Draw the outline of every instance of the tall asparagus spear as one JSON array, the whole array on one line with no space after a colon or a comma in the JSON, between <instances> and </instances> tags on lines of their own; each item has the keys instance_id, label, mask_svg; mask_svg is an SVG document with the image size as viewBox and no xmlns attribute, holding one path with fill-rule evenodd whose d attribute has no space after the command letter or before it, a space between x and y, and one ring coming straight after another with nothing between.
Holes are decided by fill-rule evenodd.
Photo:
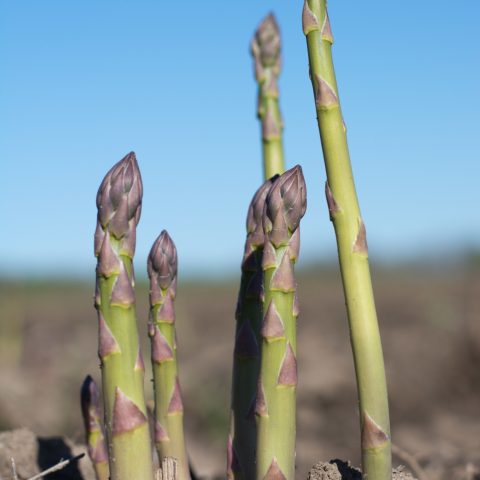
<instances>
[{"instance_id":1,"label":"tall asparagus spear","mask_svg":"<svg viewBox=\"0 0 480 480\"><path fill-rule=\"evenodd\" d=\"M232 426L228 446L228 457L227 474L228 478L243 479L255 479L256 425L252 407L256 394L260 365L260 355L259 346L261 342L260 332L263 316L263 271L261 267L264 242L264 233L262 219L266 196L277 176L271 179L264 182L254 195L249 207L247 217L247 235L244 256L242 262L242 274L236 314L236 337L235 344L232 389Z\"/></svg>"},{"instance_id":2,"label":"tall asparagus spear","mask_svg":"<svg viewBox=\"0 0 480 480\"><path fill-rule=\"evenodd\" d=\"M294 265L299 253L299 223L306 210L306 189L301 167L297 166L286 172L275 181L267 196L263 217L265 240L262 262L264 273L264 316L261 331L262 341L260 379L258 384L255 411L257 422L257 451L256 480L274 480L280 479L293 480L295 476L295 443L296 421L295 399L297 379L296 350L296 319L298 315L298 306L296 300L296 284L294 276Z\"/></svg>"},{"instance_id":3,"label":"tall asparagus spear","mask_svg":"<svg viewBox=\"0 0 480 480\"><path fill-rule=\"evenodd\" d=\"M310 73L314 93L318 122L327 174L326 195L331 218L336 232L339 259L347 307L358 388L361 426L361 439L363 474L369 480L385 480L391 478L391 452L388 403L383 357L369 269L365 226L361 217L351 167L344 123L340 106L338 91L331 53L333 38L327 11L326 0L305 0L303 12L303 29L307 39Z\"/></svg>"},{"instance_id":4,"label":"tall asparagus spear","mask_svg":"<svg viewBox=\"0 0 480 480\"><path fill-rule=\"evenodd\" d=\"M103 390L109 455L111 480L153 480L153 473L150 437L144 397L144 366L139 346L135 307L134 277L132 261L135 249L136 227L140 217L142 194L142 183L135 155L131 152L115 165L107 174L101 184L97 194L98 215L95 236L95 253L97 257L95 305L98 313L99 329L99 356L101 361Z\"/></svg>"},{"instance_id":5,"label":"tall asparagus spear","mask_svg":"<svg viewBox=\"0 0 480 480\"><path fill-rule=\"evenodd\" d=\"M178 377L178 369L176 356L174 299L176 294L177 268L177 254L176 247L168 234L164 229L153 245L148 258L147 268L150 280L150 312L149 335L151 339L152 351L152 359L155 395L155 442L159 457L160 464L168 457L176 458L178 462L178 480L190 480L188 460L185 448L183 425L183 407Z\"/></svg>"},{"instance_id":6,"label":"tall asparagus spear","mask_svg":"<svg viewBox=\"0 0 480 480\"><path fill-rule=\"evenodd\" d=\"M81 390L81 406L86 435L86 440L89 455L95 470L97 480L109 480L109 475L108 456L104 434L101 420L100 405L100 397L97 385L89 374L84 381Z\"/></svg>"},{"instance_id":7,"label":"tall asparagus spear","mask_svg":"<svg viewBox=\"0 0 480 480\"><path fill-rule=\"evenodd\" d=\"M257 113L262 125L263 157L264 161L264 177L267 179L278 173L283 173L285 168L282 141L282 134L283 126L278 99L279 94L278 87L278 78L281 68L281 60L280 56L281 42L279 29L273 14L269 14L262 22L258 28L251 43L251 49L254 60L256 79L258 83L258 106Z\"/></svg>"}]
</instances>

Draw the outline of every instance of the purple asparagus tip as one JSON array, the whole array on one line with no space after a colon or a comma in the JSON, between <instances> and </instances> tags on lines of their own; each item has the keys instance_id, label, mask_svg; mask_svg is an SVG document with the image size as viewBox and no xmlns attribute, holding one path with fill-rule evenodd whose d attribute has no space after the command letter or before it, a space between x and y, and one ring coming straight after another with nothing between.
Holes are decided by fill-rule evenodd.
<instances>
[{"instance_id":1,"label":"purple asparagus tip","mask_svg":"<svg viewBox=\"0 0 480 480\"><path fill-rule=\"evenodd\" d=\"M263 220L265 233L269 239L277 248L282 245L287 245L291 236L297 228L306 210L306 187L302 169L299 165L297 165L280 176L274 183L267 196Z\"/></svg>"},{"instance_id":2,"label":"purple asparagus tip","mask_svg":"<svg viewBox=\"0 0 480 480\"><path fill-rule=\"evenodd\" d=\"M244 256L242 262L242 270L256 272L258 267L256 258L254 254L255 250L259 248L263 248L265 238L262 218L267 194L278 177L278 175L276 175L263 183L255 193L249 207L246 224L247 232L247 240L246 240Z\"/></svg>"},{"instance_id":3,"label":"purple asparagus tip","mask_svg":"<svg viewBox=\"0 0 480 480\"><path fill-rule=\"evenodd\" d=\"M108 229L111 235L118 239L128 236L130 232L138 223L140 217L143 188L141 177L137 161L134 152L130 152L125 157L112 167L103 180L98 190L96 202L98 210L98 222L104 231Z\"/></svg>"},{"instance_id":4,"label":"purple asparagus tip","mask_svg":"<svg viewBox=\"0 0 480 480\"><path fill-rule=\"evenodd\" d=\"M87 375L81 387L81 404L82 414L85 426L85 429L87 433L99 428L101 415L100 412L100 396L98 387L93 379L90 375Z\"/></svg>"},{"instance_id":5,"label":"purple asparagus tip","mask_svg":"<svg viewBox=\"0 0 480 480\"><path fill-rule=\"evenodd\" d=\"M148 259L147 268L151 283L152 295L159 292L154 292L159 289L166 290L172 287L172 294L175 294L175 282L177 274L177 251L174 243L166 230L163 230L152 246Z\"/></svg>"},{"instance_id":6,"label":"purple asparagus tip","mask_svg":"<svg viewBox=\"0 0 480 480\"><path fill-rule=\"evenodd\" d=\"M281 45L280 30L274 15L270 13L263 19L255 33L252 43L252 53L257 64L258 62L263 68L276 67L280 70L280 55Z\"/></svg>"},{"instance_id":7,"label":"purple asparagus tip","mask_svg":"<svg viewBox=\"0 0 480 480\"><path fill-rule=\"evenodd\" d=\"M100 463L108 461L108 455L101 422L100 401L100 396L98 387L92 377L88 375L83 382L81 390L81 400L82 414L84 422L89 455L93 463ZM92 436L96 431L98 436Z\"/></svg>"},{"instance_id":8,"label":"purple asparagus tip","mask_svg":"<svg viewBox=\"0 0 480 480\"><path fill-rule=\"evenodd\" d=\"M264 234L262 220L265 203L267 195L273 184L277 179L279 175L276 175L264 182L256 192L250 204L248 212L246 225L248 234L251 238L251 244L258 246L263 245L264 239Z\"/></svg>"}]
</instances>

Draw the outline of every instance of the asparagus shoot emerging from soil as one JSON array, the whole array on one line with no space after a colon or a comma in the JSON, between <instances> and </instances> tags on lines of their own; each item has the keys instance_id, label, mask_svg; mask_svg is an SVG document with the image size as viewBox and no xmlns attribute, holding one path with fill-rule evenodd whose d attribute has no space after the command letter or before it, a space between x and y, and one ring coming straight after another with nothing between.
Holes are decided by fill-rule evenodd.
<instances>
[{"instance_id":1,"label":"asparagus shoot emerging from soil","mask_svg":"<svg viewBox=\"0 0 480 480\"><path fill-rule=\"evenodd\" d=\"M185 448L183 425L183 407L178 377L178 371L176 354L174 301L176 293L177 269L177 254L176 247L168 234L164 229L153 245L148 258L147 268L150 281L150 312L149 333L152 349L152 357L155 397L155 443L161 464L168 457L172 457L178 460L178 480L190 480L188 460Z\"/></svg>"},{"instance_id":2,"label":"asparagus shoot emerging from soil","mask_svg":"<svg viewBox=\"0 0 480 480\"><path fill-rule=\"evenodd\" d=\"M262 338L260 375L254 409L257 421L257 449L256 480L277 479L293 480L295 471L295 451L296 415L295 400L297 380L296 349L296 319L298 315L298 304L296 300L296 284L294 274L294 265L299 253L299 223L306 210L306 189L301 167L296 166L279 177L272 186L267 196L263 217L265 239L262 262L264 274L263 283L264 297L263 320L260 334Z\"/></svg>"},{"instance_id":3,"label":"asparagus shoot emerging from soil","mask_svg":"<svg viewBox=\"0 0 480 480\"><path fill-rule=\"evenodd\" d=\"M273 177L262 184L255 194L250 204L247 216L247 235L244 254L241 267L242 273L236 313L236 329L232 389L232 424L228 446L227 477L234 479L255 479L256 424L252 407L255 398L260 366L260 355L259 346L261 342L260 330L263 318L263 279L262 260L264 241L264 233L262 219L267 194L277 177Z\"/></svg>"},{"instance_id":4,"label":"asparagus shoot emerging from soil","mask_svg":"<svg viewBox=\"0 0 480 480\"><path fill-rule=\"evenodd\" d=\"M305 0L303 12L303 29L307 39L310 73L314 94L320 135L327 174L326 195L330 215L336 234L339 259L348 315L359 397L361 428L362 465L364 477L370 480L385 480L391 478L391 450L387 393L383 357L369 268L365 226L362 220L353 179L346 136L346 129L343 121L331 51L333 39L325 0Z\"/></svg>"},{"instance_id":5,"label":"asparagus shoot emerging from soil","mask_svg":"<svg viewBox=\"0 0 480 480\"><path fill-rule=\"evenodd\" d=\"M95 305L98 313L99 331L99 356L101 361L103 390L111 480L153 480L153 472L150 437L144 395L144 366L139 346L135 307L134 277L132 261L135 249L136 227L140 217L142 194L142 182L134 152L127 155L108 172L101 184L97 194L98 215L95 236L95 253L97 257Z\"/></svg>"},{"instance_id":6,"label":"asparagus shoot emerging from soil","mask_svg":"<svg viewBox=\"0 0 480 480\"><path fill-rule=\"evenodd\" d=\"M100 397L98 388L92 377L89 374L84 381L81 390L81 406L85 429L87 446L89 455L95 470L97 480L109 480L109 475L108 456L101 418Z\"/></svg>"},{"instance_id":7,"label":"asparagus shoot emerging from soil","mask_svg":"<svg viewBox=\"0 0 480 480\"><path fill-rule=\"evenodd\" d=\"M261 122L264 166L264 176L266 180L276 174L284 172L284 159L282 141L282 135L283 125L279 105L278 77L281 69L281 58L280 54L281 46L280 34L278 25L273 14L269 14L262 22L258 28L251 43L251 49L254 60L255 76L258 83L258 105L257 113Z\"/></svg>"}]
</instances>

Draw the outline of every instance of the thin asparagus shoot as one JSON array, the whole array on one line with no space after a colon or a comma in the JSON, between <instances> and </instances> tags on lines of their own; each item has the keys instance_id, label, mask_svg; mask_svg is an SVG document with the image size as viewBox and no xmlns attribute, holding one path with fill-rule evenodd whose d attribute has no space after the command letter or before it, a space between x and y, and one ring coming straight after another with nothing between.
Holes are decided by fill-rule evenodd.
<instances>
[{"instance_id":1,"label":"thin asparagus shoot","mask_svg":"<svg viewBox=\"0 0 480 480\"><path fill-rule=\"evenodd\" d=\"M267 194L277 177L271 179L264 182L254 195L248 210L246 226L247 232L244 254L241 266L242 272L236 312L236 328L232 388L232 424L228 446L227 477L234 479L255 479L256 425L253 409L260 367L260 351L261 337L260 333L263 317L263 279L262 260L264 241L264 235L262 218Z\"/></svg>"},{"instance_id":2,"label":"thin asparagus shoot","mask_svg":"<svg viewBox=\"0 0 480 480\"><path fill-rule=\"evenodd\" d=\"M155 397L155 443L161 465L167 457L172 457L178 460L178 480L190 480L189 466L185 446L183 423L183 407L178 376L175 335L175 322L174 301L176 294L177 270L177 254L176 247L165 229L159 236L153 245L148 258L147 266L150 283L150 311L149 334L151 341L152 361Z\"/></svg>"},{"instance_id":3,"label":"thin asparagus shoot","mask_svg":"<svg viewBox=\"0 0 480 480\"><path fill-rule=\"evenodd\" d=\"M144 394L144 365L139 345L135 307L134 277L132 261L134 255L136 239L136 226L140 218L142 195L142 182L135 155L132 151L115 165L107 174L101 184L97 194L98 215L95 236L95 254L97 258L95 305L98 313L99 333L99 356L101 361L104 404L109 455L111 480L153 480L153 471L150 436Z\"/></svg>"},{"instance_id":4,"label":"thin asparagus shoot","mask_svg":"<svg viewBox=\"0 0 480 480\"><path fill-rule=\"evenodd\" d=\"M258 85L258 94L257 115L261 122L264 168L264 178L267 179L284 172L284 157L282 141L283 124L279 106L279 100L278 77L281 70L281 41L279 27L273 14L269 14L260 24L251 43L251 50L254 61L255 75Z\"/></svg>"},{"instance_id":5,"label":"thin asparagus shoot","mask_svg":"<svg viewBox=\"0 0 480 480\"><path fill-rule=\"evenodd\" d=\"M294 265L299 255L299 223L306 210L306 188L301 167L296 166L283 174L276 180L267 195L263 217L265 240L262 260L264 300L261 351L261 365L254 410L257 422L257 447L256 480L279 479L291 480L295 478L296 391L297 379L296 350L296 319L298 315L298 305L296 299L296 283L294 275Z\"/></svg>"},{"instance_id":6,"label":"thin asparagus shoot","mask_svg":"<svg viewBox=\"0 0 480 480\"><path fill-rule=\"evenodd\" d=\"M236 330L232 387L232 410L231 425L227 448L227 478L246 479L254 478L256 457L256 425L253 410L260 365L259 346L261 342L260 332L263 315L263 271L261 267L264 240L262 218L265 199L275 177L284 172L284 155L282 141L283 124L279 107L278 77L281 69L281 41L278 25L273 14L269 14L260 24L251 42L251 50L254 61L255 75L258 85L257 114L262 126L263 167L265 183L257 190L250 205L247 220L247 237L242 265L242 274L236 314Z\"/></svg>"},{"instance_id":7,"label":"thin asparagus shoot","mask_svg":"<svg viewBox=\"0 0 480 480\"><path fill-rule=\"evenodd\" d=\"M308 54L319 129L327 175L326 194L330 215L336 234L339 260L347 308L356 373L360 412L362 461L363 475L370 480L386 480L391 478L391 450L388 403L383 356L369 268L365 225L361 217L351 166L344 122L340 106L338 89L332 59L331 49L333 38L325 0L305 0L302 19L303 29L307 39Z\"/></svg>"},{"instance_id":8,"label":"thin asparagus shoot","mask_svg":"<svg viewBox=\"0 0 480 480\"><path fill-rule=\"evenodd\" d=\"M86 436L86 442L88 449L89 456L93 464L97 480L108 480L109 476L108 453L101 419L100 396L97 384L89 374L83 382L81 390L81 407Z\"/></svg>"}]
</instances>

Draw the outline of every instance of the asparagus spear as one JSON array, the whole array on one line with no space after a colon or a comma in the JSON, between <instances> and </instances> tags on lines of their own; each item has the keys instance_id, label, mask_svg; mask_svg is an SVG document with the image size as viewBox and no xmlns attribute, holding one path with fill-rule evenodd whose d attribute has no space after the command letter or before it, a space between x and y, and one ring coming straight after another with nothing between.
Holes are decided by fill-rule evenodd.
<instances>
[{"instance_id":1,"label":"asparagus spear","mask_svg":"<svg viewBox=\"0 0 480 480\"><path fill-rule=\"evenodd\" d=\"M143 386L144 376L144 366L139 346L135 307L134 277L132 261L135 248L136 226L141 215L142 183L135 155L132 151L113 167L107 174L101 184L97 194L98 215L95 236L95 253L97 257L95 305L98 313L99 329L99 356L101 361L103 390L109 454L111 480L153 480L153 472L149 429L147 420Z\"/></svg>"},{"instance_id":2,"label":"asparagus spear","mask_svg":"<svg viewBox=\"0 0 480 480\"><path fill-rule=\"evenodd\" d=\"M299 314L296 299L296 284L294 276L294 264L298 257L299 249L299 223L306 210L306 189L301 167L297 166L286 172L277 179L267 195L263 218L265 241L262 262L264 273L263 285L264 293L264 316L261 331L262 340L260 378L258 383L255 410L257 421L257 452L256 479L280 479L293 480L295 467L295 433L296 429L295 398L297 379L296 352L296 319Z\"/></svg>"},{"instance_id":3,"label":"asparagus spear","mask_svg":"<svg viewBox=\"0 0 480 480\"><path fill-rule=\"evenodd\" d=\"M278 99L279 94L278 87L278 78L281 68L281 60L280 56L281 42L279 28L273 14L269 14L261 23L256 32L251 44L251 49L254 60L255 74L258 85L258 106L257 113L262 125L263 157L264 161L264 177L267 179L278 173L283 173L285 168L282 141L282 134L283 126Z\"/></svg>"},{"instance_id":4,"label":"asparagus spear","mask_svg":"<svg viewBox=\"0 0 480 480\"><path fill-rule=\"evenodd\" d=\"M278 87L277 82L280 71L280 38L279 29L274 16L270 14L262 22L255 33L251 46L258 86L258 116L262 124L264 175L265 182L255 194L250 206L247 218L247 237L242 265L242 275L236 315L237 320L232 389L232 413L230 434L228 440L227 473L229 478L254 478L255 470L256 432L253 410L253 401L258 381L260 362L258 346L261 340L260 332L263 307L263 272L261 265L264 238L262 221L263 209L267 193L276 177L284 171L284 158L282 140L282 132L283 126L278 103Z\"/></svg>"},{"instance_id":5,"label":"asparagus spear","mask_svg":"<svg viewBox=\"0 0 480 480\"><path fill-rule=\"evenodd\" d=\"M262 219L266 196L277 176L264 182L254 195L249 207L246 224L247 234L244 256L242 262L242 274L236 314L236 329L232 389L232 426L228 446L227 477L234 479L255 479L256 425L252 407L256 394L260 365L260 356L259 345L261 341L260 331L263 317L263 271L261 266L264 242L264 235Z\"/></svg>"},{"instance_id":6,"label":"asparagus spear","mask_svg":"<svg viewBox=\"0 0 480 480\"><path fill-rule=\"evenodd\" d=\"M325 0L305 0L303 12L303 29L307 39L310 73L314 93L318 122L327 174L326 195L331 218L336 234L339 259L347 308L356 373L360 411L363 476L369 480L385 480L391 478L391 449L387 392L382 350L369 269L365 226L360 213L350 161L345 128L339 101L338 89L332 59L331 48L333 39Z\"/></svg>"},{"instance_id":7,"label":"asparagus spear","mask_svg":"<svg viewBox=\"0 0 480 480\"><path fill-rule=\"evenodd\" d=\"M86 440L89 455L95 470L97 480L108 480L109 476L108 456L102 423L101 424L100 401L100 397L97 385L89 374L83 382L81 390L81 406L86 435Z\"/></svg>"},{"instance_id":8,"label":"asparagus spear","mask_svg":"<svg viewBox=\"0 0 480 480\"><path fill-rule=\"evenodd\" d=\"M152 359L155 395L155 442L161 465L167 457L177 458L178 464L178 480L190 480L188 460L185 448L183 425L183 407L178 377L178 370L176 354L174 301L176 293L177 269L177 253L176 248L168 233L164 229L153 245L149 255L147 267L150 280L150 313L149 332L152 348Z\"/></svg>"}]
</instances>

